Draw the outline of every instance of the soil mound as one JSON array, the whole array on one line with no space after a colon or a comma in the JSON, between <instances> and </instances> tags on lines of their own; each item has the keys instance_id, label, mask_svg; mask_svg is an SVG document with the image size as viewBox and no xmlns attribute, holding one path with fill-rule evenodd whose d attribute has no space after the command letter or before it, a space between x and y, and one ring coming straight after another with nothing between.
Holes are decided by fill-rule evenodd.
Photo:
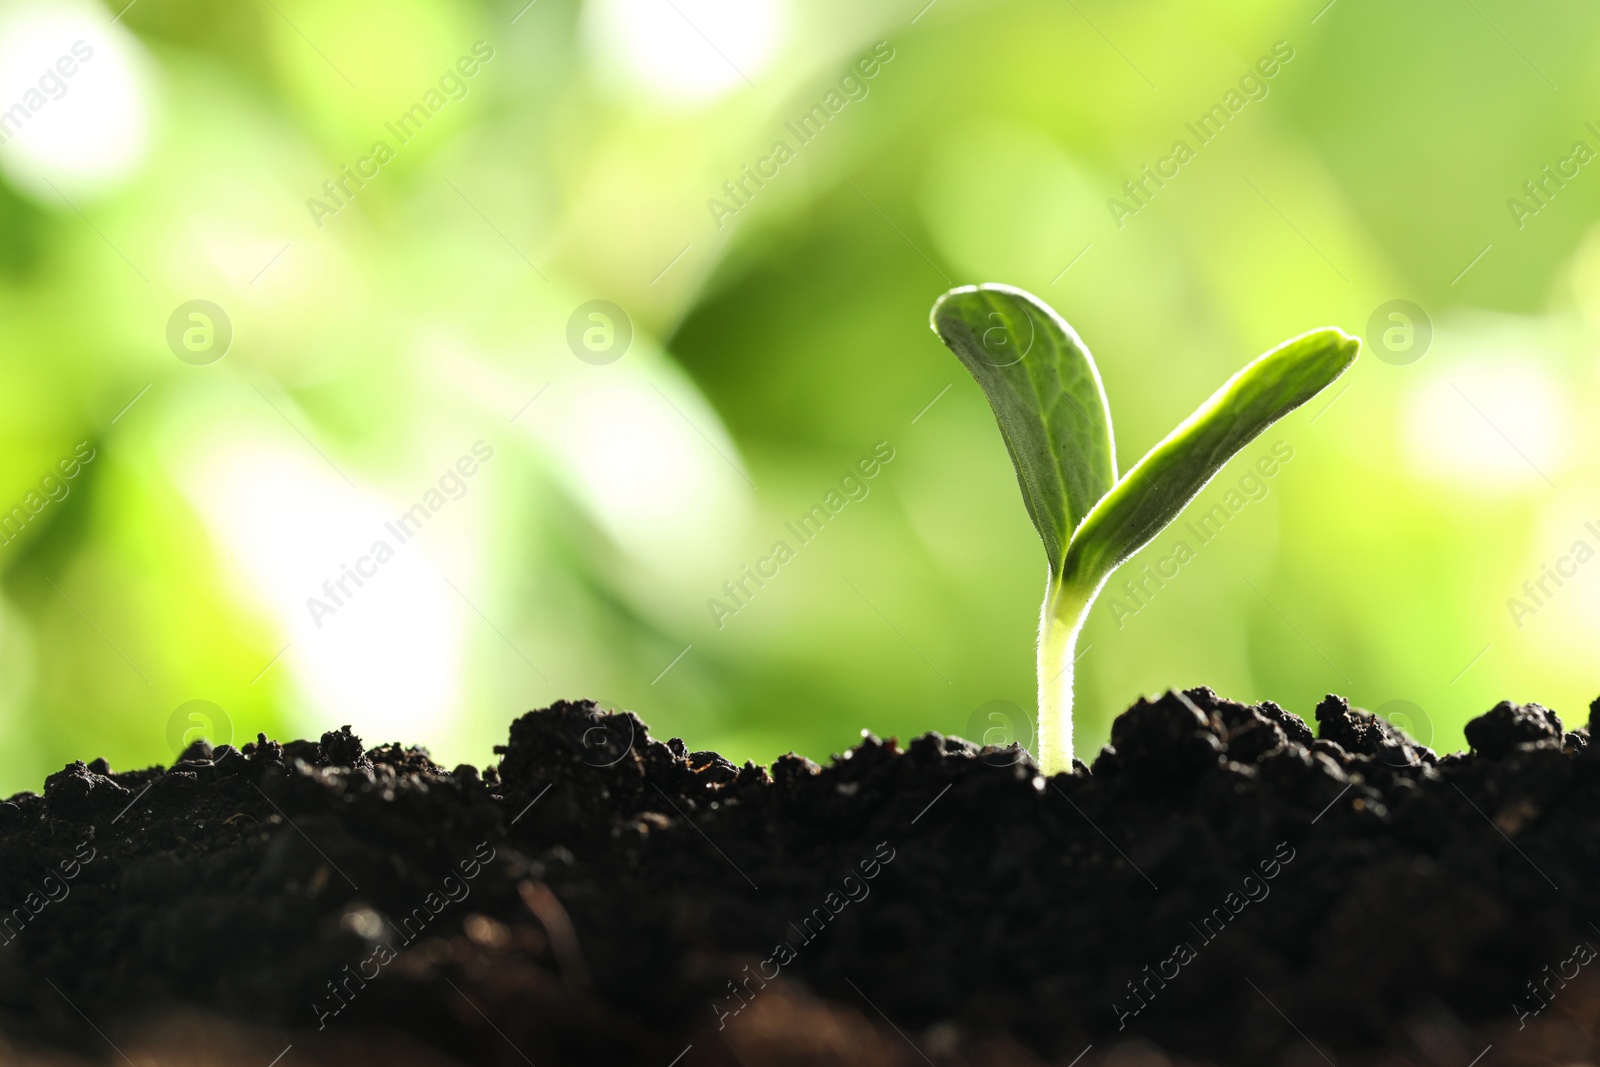
<instances>
[{"instance_id":1,"label":"soil mound","mask_svg":"<svg viewBox=\"0 0 1600 1067\"><path fill-rule=\"evenodd\" d=\"M1546 708L1503 703L1467 726L1472 752L1439 757L1378 718L1329 696L1308 724L1273 704L1241 705L1194 688L1130 708L1093 764L1045 781L1024 753L928 734L903 746L869 736L824 767L791 755L763 768L651 738L638 718L566 701L515 720L498 767L443 769L418 748L366 747L345 728L312 741L193 747L172 767L116 773L102 761L74 764L0 806L0 1030L15 1041L100 1055L153 1018L194 1011L292 1039L300 1056L397 1033L442 1064L716 1064L811 1061L804 1049L831 1042L828 1062L1069 1062L1093 1045L1089 1064L1121 1045L1195 1061L1249 1064L1398 1052L1415 1062L1468 1062L1484 1032L1512 1036L1571 1019L1600 937L1600 756Z\"/></svg>"}]
</instances>

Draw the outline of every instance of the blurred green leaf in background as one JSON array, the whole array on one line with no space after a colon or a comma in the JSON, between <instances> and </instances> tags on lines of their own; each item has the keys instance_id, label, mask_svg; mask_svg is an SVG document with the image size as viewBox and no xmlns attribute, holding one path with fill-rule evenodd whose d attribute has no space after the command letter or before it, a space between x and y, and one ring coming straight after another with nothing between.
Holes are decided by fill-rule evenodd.
<instances>
[{"instance_id":1,"label":"blurred green leaf in background","mask_svg":"<svg viewBox=\"0 0 1600 1067\"><path fill-rule=\"evenodd\" d=\"M1247 450L1107 588L1082 637L1076 740L1094 752L1114 715L1142 693L1194 683L1305 713L1329 690L1371 709L1406 700L1424 742L1459 747L1461 724L1502 698L1541 701L1577 722L1599 689L1600 568L1577 560L1600 547L1597 332L1600 328L1599 12L1582 4L1413 3L916 0L869 5L788 0L251 0L225 6L189 0L5 0L0 19L0 517L0 790L32 788L66 760L104 756L120 767L172 759L171 728L237 742L351 725L368 740L426 743L441 761L485 761L513 715L560 697L591 697L638 710L656 733L764 762L791 748L819 759L870 731L968 733L986 702L1030 703L1038 552L989 412L925 329L927 307L951 286L996 280L1035 291L1096 344L1126 468L1251 353L1323 322L1363 335L1373 357Z\"/></svg>"}]
</instances>

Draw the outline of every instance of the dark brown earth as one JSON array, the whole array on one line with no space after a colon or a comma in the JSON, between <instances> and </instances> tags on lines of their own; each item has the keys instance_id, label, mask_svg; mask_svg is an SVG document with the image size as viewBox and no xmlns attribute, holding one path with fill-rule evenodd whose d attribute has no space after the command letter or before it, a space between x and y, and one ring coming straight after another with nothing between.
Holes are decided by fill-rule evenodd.
<instances>
[{"instance_id":1,"label":"dark brown earth","mask_svg":"<svg viewBox=\"0 0 1600 1067\"><path fill-rule=\"evenodd\" d=\"M1273 704L1246 707L1195 688L1132 707L1092 766L1045 781L1016 749L983 749L930 733L903 746L869 737L824 768L790 755L766 769L651 739L637 718L565 701L517 719L497 769L439 768L420 748L365 747L345 729L312 741L191 748L173 768L114 773L101 761L73 764L0 809L0 1060L70 1052L94 1062L136 1062L127 1053L177 1041L196 1062L292 1063L563 1064L976 1064L1089 1063L1422 1063L1495 1065L1571 1061L1594 1053L1600 910L1600 755L1541 706L1501 704L1466 728L1472 752L1440 757L1334 696L1316 708L1317 732Z\"/></svg>"}]
</instances>

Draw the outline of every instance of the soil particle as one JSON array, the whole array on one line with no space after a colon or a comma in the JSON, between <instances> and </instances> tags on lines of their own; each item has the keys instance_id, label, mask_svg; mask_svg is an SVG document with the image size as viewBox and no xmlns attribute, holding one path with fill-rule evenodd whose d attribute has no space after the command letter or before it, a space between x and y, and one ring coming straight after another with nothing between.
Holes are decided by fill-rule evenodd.
<instances>
[{"instance_id":1,"label":"soil particle","mask_svg":"<svg viewBox=\"0 0 1600 1067\"><path fill-rule=\"evenodd\" d=\"M1487 713L1471 721L1465 729L1467 741L1474 751L1495 759L1503 757L1518 745L1549 741L1560 742L1563 736L1561 721L1555 713L1535 703L1519 705L1503 700Z\"/></svg>"},{"instance_id":2,"label":"soil particle","mask_svg":"<svg viewBox=\"0 0 1600 1067\"><path fill-rule=\"evenodd\" d=\"M130 795L129 791L102 772L97 772L80 760L46 778L44 792L46 810L50 815L63 818L85 815L124 803ZM106 767L105 760L95 760L96 765Z\"/></svg>"},{"instance_id":3,"label":"soil particle","mask_svg":"<svg viewBox=\"0 0 1600 1067\"><path fill-rule=\"evenodd\" d=\"M337 731L326 732L322 735L320 745L320 762L326 765L333 765L370 770L374 767L372 760L367 757L361 738L353 734L349 725L345 725Z\"/></svg>"},{"instance_id":4,"label":"soil particle","mask_svg":"<svg viewBox=\"0 0 1600 1067\"><path fill-rule=\"evenodd\" d=\"M1345 753L1375 757L1385 764L1404 766L1419 762L1434 762L1435 757L1431 750L1416 744L1402 731L1370 712L1351 708L1346 698L1330 695L1317 706L1315 713L1320 738L1342 748Z\"/></svg>"},{"instance_id":5,"label":"soil particle","mask_svg":"<svg viewBox=\"0 0 1600 1067\"><path fill-rule=\"evenodd\" d=\"M190 747L172 767L116 773L102 761L75 763L0 805L0 1030L14 1040L99 1053L158 1016L193 1011L287 1034L299 1058L402 1035L451 1063L731 1065L741 1062L1070 1062L1088 1046L1154 1062L1361 1062L1382 1047L1420 1063L1468 1049L1468 1031L1561 1012L1576 994L1528 992L1583 939L1600 942L1600 774L1586 727L1569 733L1548 708L1502 703L1466 727L1472 751L1439 756L1378 717L1331 696L1314 709L1317 732L1278 705L1232 703L1201 687L1140 702L1114 722L1110 745L1072 773L1043 779L1023 754L928 733L903 745L868 735L824 766L790 754L764 768L651 738L637 716L566 701L516 719L496 767L443 769L418 748L366 745L345 726L316 740ZM784 1025L807 1031L782 1045Z\"/></svg>"}]
</instances>

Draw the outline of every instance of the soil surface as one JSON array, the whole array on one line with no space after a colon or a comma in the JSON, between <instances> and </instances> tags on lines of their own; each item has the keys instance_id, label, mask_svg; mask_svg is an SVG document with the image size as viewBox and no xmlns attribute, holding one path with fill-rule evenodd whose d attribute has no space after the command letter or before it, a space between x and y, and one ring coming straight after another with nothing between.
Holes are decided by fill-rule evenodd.
<instances>
[{"instance_id":1,"label":"soil surface","mask_svg":"<svg viewBox=\"0 0 1600 1067\"><path fill-rule=\"evenodd\" d=\"M1541 706L1501 704L1466 728L1471 752L1440 757L1335 696L1316 707L1316 729L1271 703L1248 707L1195 688L1130 708L1093 764L1045 781L1024 754L930 734L904 745L869 737L825 767L788 755L766 769L650 738L639 719L565 701L515 720L498 768L438 767L421 748L367 747L346 729L309 741L191 748L174 767L115 773L102 761L74 764L0 806L0 1028L13 1048L122 1064L155 1024L235 1027L259 1061L352 1063L673 1065L1007 1063L1431 1063L1485 1066L1592 1054L1600 903L1600 752Z\"/></svg>"}]
</instances>

